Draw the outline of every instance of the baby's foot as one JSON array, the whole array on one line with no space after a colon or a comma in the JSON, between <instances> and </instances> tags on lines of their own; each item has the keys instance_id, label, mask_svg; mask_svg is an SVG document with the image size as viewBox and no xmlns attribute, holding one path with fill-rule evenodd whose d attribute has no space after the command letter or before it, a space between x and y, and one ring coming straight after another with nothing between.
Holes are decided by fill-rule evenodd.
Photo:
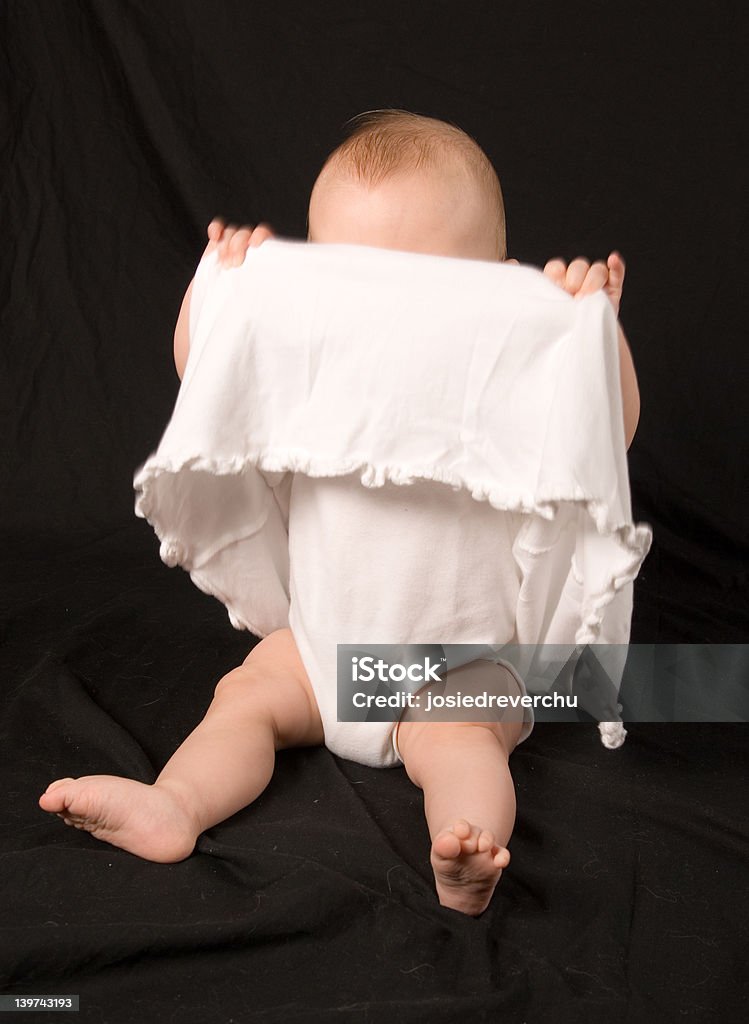
<instances>
[{"instance_id":1,"label":"baby's foot","mask_svg":"<svg viewBox=\"0 0 749 1024\"><path fill-rule=\"evenodd\" d=\"M52 783L38 801L43 810L57 814L65 823L90 832L95 837L148 860L165 863L183 860L192 852L199 832L196 822L175 792L159 785L149 785L116 776L96 775L76 779L64 778Z\"/></svg>"},{"instance_id":2,"label":"baby's foot","mask_svg":"<svg viewBox=\"0 0 749 1024\"><path fill-rule=\"evenodd\" d=\"M432 845L431 860L440 904L476 917L488 906L502 870L509 864L510 855L507 849L496 844L492 833L472 825L464 819L459 819L452 827L442 830L435 838Z\"/></svg>"}]
</instances>

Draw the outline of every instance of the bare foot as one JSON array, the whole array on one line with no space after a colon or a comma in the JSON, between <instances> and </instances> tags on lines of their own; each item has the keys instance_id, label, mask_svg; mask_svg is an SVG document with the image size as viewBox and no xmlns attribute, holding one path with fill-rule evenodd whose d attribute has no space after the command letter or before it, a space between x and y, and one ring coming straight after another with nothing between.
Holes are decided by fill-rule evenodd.
<instances>
[{"instance_id":1,"label":"bare foot","mask_svg":"<svg viewBox=\"0 0 749 1024\"><path fill-rule=\"evenodd\" d=\"M177 793L160 785L149 785L116 776L96 775L75 779L67 778L54 781L40 798L39 805L45 811L57 814L65 823L90 832L94 837L151 861L170 863L185 859L193 850L199 831L196 821Z\"/></svg>"},{"instance_id":2,"label":"bare foot","mask_svg":"<svg viewBox=\"0 0 749 1024\"><path fill-rule=\"evenodd\" d=\"M496 844L492 833L472 825L464 819L460 819L450 828L443 829L435 838L432 845L431 860L440 904L472 916L478 916L488 906L502 871L509 864L510 855L507 849Z\"/></svg>"}]
</instances>

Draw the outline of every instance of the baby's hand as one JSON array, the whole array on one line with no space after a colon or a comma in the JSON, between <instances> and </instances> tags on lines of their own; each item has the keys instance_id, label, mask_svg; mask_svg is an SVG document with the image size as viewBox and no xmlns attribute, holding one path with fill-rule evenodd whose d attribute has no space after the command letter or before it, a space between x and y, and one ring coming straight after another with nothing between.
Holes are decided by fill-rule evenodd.
<instances>
[{"instance_id":1,"label":"baby's hand","mask_svg":"<svg viewBox=\"0 0 749 1024\"><path fill-rule=\"evenodd\" d=\"M624 262L619 252L612 252L606 262L598 261L591 264L583 258L576 259L567 266L562 259L554 259L548 262L544 268L544 273L556 284L575 297L581 297L601 289L605 291L618 317L625 272Z\"/></svg>"},{"instance_id":2,"label":"baby's hand","mask_svg":"<svg viewBox=\"0 0 749 1024\"><path fill-rule=\"evenodd\" d=\"M243 262L248 248L258 246L268 239L274 237L273 232L268 225L262 224L255 227L249 226L238 228L234 225L226 226L222 220L214 219L209 225L207 231L209 241L204 253L205 255L217 249L219 262L222 267L233 267L240 266Z\"/></svg>"}]
</instances>

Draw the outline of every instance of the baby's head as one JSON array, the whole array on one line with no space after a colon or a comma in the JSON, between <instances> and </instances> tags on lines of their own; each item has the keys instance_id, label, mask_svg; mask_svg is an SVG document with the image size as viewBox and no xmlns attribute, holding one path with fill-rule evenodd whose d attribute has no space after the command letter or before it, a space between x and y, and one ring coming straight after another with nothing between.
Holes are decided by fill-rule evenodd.
<instances>
[{"instance_id":1,"label":"baby's head","mask_svg":"<svg viewBox=\"0 0 749 1024\"><path fill-rule=\"evenodd\" d=\"M492 164L477 143L462 130L446 122L400 110L389 109L368 112L354 117L352 133L327 159L313 187L308 212L308 240L312 242L357 244L391 249L482 260L504 260L506 256L504 209L500 184Z\"/></svg>"}]
</instances>

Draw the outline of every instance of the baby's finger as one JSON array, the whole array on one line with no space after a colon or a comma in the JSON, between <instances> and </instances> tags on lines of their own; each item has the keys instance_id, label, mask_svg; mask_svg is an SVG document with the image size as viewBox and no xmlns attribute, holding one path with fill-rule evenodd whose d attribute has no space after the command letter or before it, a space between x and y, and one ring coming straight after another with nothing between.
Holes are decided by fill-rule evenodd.
<instances>
[{"instance_id":1,"label":"baby's finger","mask_svg":"<svg viewBox=\"0 0 749 1024\"><path fill-rule=\"evenodd\" d=\"M576 294L577 298L605 288L608 282L609 274L606 264L601 261L597 261L591 265L582 284Z\"/></svg>"},{"instance_id":2,"label":"baby's finger","mask_svg":"<svg viewBox=\"0 0 749 1024\"><path fill-rule=\"evenodd\" d=\"M231 266L238 266L242 264L248 247L249 247L252 228L248 227L237 230L232 237L229 246L229 258Z\"/></svg>"},{"instance_id":3,"label":"baby's finger","mask_svg":"<svg viewBox=\"0 0 749 1024\"><path fill-rule=\"evenodd\" d=\"M609 255L607 262L609 274L609 282L611 288L618 289L621 294L626 269L624 261L621 255L616 250Z\"/></svg>"},{"instance_id":4,"label":"baby's finger","mask_svg":"<svg viewBox=\"0 0 749 1024\"><path fill-rule=\"evenodd\" d=\"M571 295L575 295L581 288L589 270L590 264L585 258L579 257L572 261L567 269L564 285L565 290Z\"/></svg>"},{"instance_id":5,"label":"baby's finger","mask_svg":"<svg viewBox=\"0 0 749 1024\"><path fill-rule=\"evenodd\" d=\"M237 226L232 224L225 227L218 244L218 257L220 265L226 267L231 266L231 261L230 244L237 231Z\"/></svg>"},{"instance_id":6,"label":"baby's finger","mask_svg":"<svg viewBox=\"0 0 749 1024\"><path fill-rule=\"evenodd\" d=\"M544 274L550 278L552 282L560 287L564 287L565 278L567 269L566 264L563 260L557 258L548 261L543 270Z\"/></svg>"},{"instance_id":7,"label":"baby's finger","mask_svg":"<svg viewBox=\"0 0 749 1024\"><path fill-rule=\"evenodd\" d=\"M265 241L274 237L273 230L270 226L264 223L260 223L253 231L249 242L249 246L254 248L260 245Z\"/></svg>"},{"instance_id":8,"label":"baby's finger","mask_svg":"<svg viewBox=\"0 0 749 1024\"><path fill-rule=\"evenodd\" d=\"M224 227L224 222L218 218L214 218L207 227L207 236L209 240L205 250L206 254L215 250L220 240Z\"/></svg>"},{"instance_id":9,"label":"baby's finger","mask_svg":"<svg viewBox=\"0 0 749 1024\"><path fill-rule=\"evenodd\" d=\"M624 261L620 254L615 251L609 255L607 263L609 274L609 279L606 291L615 311L618 315L622 295L625 270L626 270Z\"/></svg>"}]
</instances>

